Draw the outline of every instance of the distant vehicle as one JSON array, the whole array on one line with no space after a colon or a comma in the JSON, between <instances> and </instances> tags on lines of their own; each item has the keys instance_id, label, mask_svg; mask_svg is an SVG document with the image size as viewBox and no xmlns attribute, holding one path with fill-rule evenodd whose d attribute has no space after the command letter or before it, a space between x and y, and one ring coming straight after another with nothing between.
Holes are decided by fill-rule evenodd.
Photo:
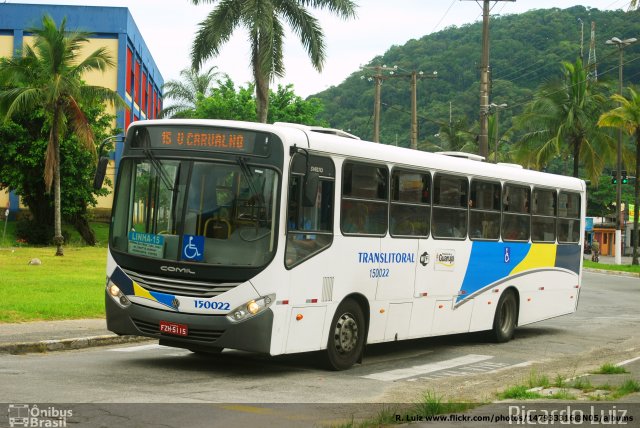
<instances>
[{"instance_id":1,"label":"distant vehicle","mask_svg":"<svg viewBox=\"0 0 640 428\"><path fill-rule=\"evenodd\" d=\"M346 369L361 360L366 344L457 333L488 330L499 343L510 340L517 326L575 312L580 290L585 204L585 183L579 179L361 141L346 133L291 124L265 124L215 120L152 120L133 123L128 130L116 183L108 252L106 299L107 326L112 332L158 338L162 344L204 353L230 348L274 355L324 350L331 369Z\"/></svg>"}]
</instances>

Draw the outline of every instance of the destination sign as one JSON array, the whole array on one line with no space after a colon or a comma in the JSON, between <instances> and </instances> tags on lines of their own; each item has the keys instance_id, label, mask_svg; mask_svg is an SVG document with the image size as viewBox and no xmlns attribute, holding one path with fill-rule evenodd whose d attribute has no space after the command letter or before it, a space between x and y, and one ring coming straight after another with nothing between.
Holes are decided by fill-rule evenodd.
<instances>
[{"instance_id":1,"label":"destination sign","mask_svg":"<svg viewBox=\"0 0 640 428\"><path fill-rule=\"evenodd\" d=\"M161 141L163 146L178 146L209 147L222 148L240 151L245 151L245 135L241 133L219 132L195 132L173 131L163 131L161 135Z\"/></svg>"},{"instance_id":2,"label":"destination sign","mask_svg":"<svg viewBox=\"0 0 640 428\"><path fill-rule=\"evenodd\" d=\"M269 154L270 139L277 138L267 133L239 129L199 126L190 126L184 125L166 126L151 125L132 127L127 137L131 148L154 148L198 150L253 154L265 156Z\"/></svg>"}]
</instances>

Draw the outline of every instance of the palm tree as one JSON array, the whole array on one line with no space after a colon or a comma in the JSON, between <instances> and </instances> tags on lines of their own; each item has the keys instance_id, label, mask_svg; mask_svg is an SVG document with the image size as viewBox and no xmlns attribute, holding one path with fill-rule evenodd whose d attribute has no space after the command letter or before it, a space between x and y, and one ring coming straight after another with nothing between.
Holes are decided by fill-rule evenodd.
<instances>
[{"instance_id":1,"label":"palm tree","mask_svg":"<svg viewBox=\"0 0 640 428\"><path fill-rule=\"evenodd\" d=\"M633 257L632 264L639 265L638 249L639 241L639 226L640 196L639 182L640 166L640 94L632 88L628 88L629 94L628 98L618 94L613 95L611 98L614 102L618 102L620 106L610 111L603 113L598 120L598 126L619 128L636 139L636 156L634 198L635 209L634 224L635 238L633 244Z\"/></svg>"},{"instance_id":2,"label":"palm tree","mask_svg":"<svg viewBox=\"0 0 640 428\"><path fill-rule=\"evenodd\" d=\"M320 9L327 9L343 18L355 17L356 4L349 0L191 0L194 5L205 3L218 3L214 9L200 25L192 49L192 65L194 69L199 69L203 62L210 57L218 55L221 48L229 39L236 28L242 26L248 30L251 50L251 63L256 89L257 119L263 123L267 122L270 83L276 77L284 77L283 46L285 34L283 20L289 25L300 39L310 58L314 68L321 72L325 58L325 47L322 32L318 20L309 13L305 7L309 6Z\"/></svg>"},{"instance_id":3,"label":"palm tree","mask_svg":"<svg viewBox=\"0 0 640 428\"><path fill-rule=\"evenodd\" d=\"M439 132L435 135L440 141L435 143L431 143L426 141L419 144L419 150L434 152L443 151L456 151L470 153L477 153L477 140L475 139L477 123L470 131L465 117L454 122L441 126Z\"/></svg>"},{"instance_id":4,"label":"palm tree","mask_svg":"<svg viewBox=\"0 0 640 428\"><path fill-rule=\"evenodd\" d=\"M171 80L164 84L163 88L165 100L170 99L177 102L165 108L160 113L161 117L176 117L183 118L192 117L199 96L208 96L213 88L219 73L215 71L216 67L214 66L203 73L198 73L198 70L191 68L183 69L180 73L182 80Z\"/></svg>"},{"instance_id":5,"label":"palm tree","mask_svg":"<svg viewBox=\"0 0 640 428\"><path fill-rule=\"evenodd\" d=\"M587 71L583 67L581 59L577 59L575 63L563 62L563 79L544 84L539 90L535 100L526 108L524 113L514 119L514 128L525 132L521 140L517 144L513 153L514 158L523 165L540 169L560 155L573 158L573 176L578 177L581 162L589 178L596 183L604 166L614 147L614 140L596 127L597 118L606 98L595 92L594 83L587 78Z\"/></svg>"},{"instance_id":6,"label":"palm tree","mask_svg":"<svg viewBox=\"0 0 640 428\"><path fill-rule=\"evenodd\" d=\"M25 45L23 55L13 58L3 58L0 62L0 111L4 113L5 121L22 112L27 112L39 109L43 110L46 124L49 128L49 139L45 159L44 179L47 192L54 184L54 242L57 248L56 256L64 255L62 246L64 242L61 227L60 144L60 140L70 125L79 141L95 154L94 136L81 106L83 101L99 99L120 106L123 102L117 93L104 87L87 85L81 80L84 73L96 70L103 71L115 64L104 48L97 49L80 61L80 50L84 43L88 42L89 33L81 32L67 32L65 18L58 28L51 16L43 16L41 27L27 30L35 36L33 46Z\"/></svg>"}]
</instances>

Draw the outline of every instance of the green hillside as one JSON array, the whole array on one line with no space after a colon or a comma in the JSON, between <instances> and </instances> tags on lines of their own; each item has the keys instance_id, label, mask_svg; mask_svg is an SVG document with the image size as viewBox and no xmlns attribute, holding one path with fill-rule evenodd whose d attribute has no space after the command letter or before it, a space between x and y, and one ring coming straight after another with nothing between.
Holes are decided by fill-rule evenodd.
<instances>
[{"instance_id":1,"label":"green hillside","mask_svg":"<svg viewBox=\"0 0 640 428\"><path fill-rule=\"evenodd\" d=\"M590 22L596 22L596 48L598 80L618 82L618 50L605 44L605 40L614 37L625 38L636 37L640 39L640 12L606 11L575 6L567 9L534 10L523 14L492 17L490 25L491 41L490 59L491 71L491 102L508 104L509 108L500 114L500 128L510 126L512 116L519 114L527 102L531 100L536 87L546 80L560 76L560 61L574 61L580 54L580 18L584 23L584 61L586 65L589 52ZM449 124L450 110L453 123L465 118L470 129L478 119L479 103L479 66L481 58L481 42L482 26L479 22L461 27L451 27L416 40L411 40L402 46L393 46L382 55L372 59L367 66L386 65L390 67L396 65L407 71L422 71L427 75L437 70L437 79L421 79L418 83L419 142L436 142L440 126ZM334 127L348 130L364 139L372 140L373 122L374 83L366 78L374 72L356 70L342 83L313 96L321 99L327 107L321 117ZM409 146L410 130L410 83L408 78L388 78L382 84L381 142ZM625 85L640 81L640 43L625 49Z\"/></svg>"}]
</instances>

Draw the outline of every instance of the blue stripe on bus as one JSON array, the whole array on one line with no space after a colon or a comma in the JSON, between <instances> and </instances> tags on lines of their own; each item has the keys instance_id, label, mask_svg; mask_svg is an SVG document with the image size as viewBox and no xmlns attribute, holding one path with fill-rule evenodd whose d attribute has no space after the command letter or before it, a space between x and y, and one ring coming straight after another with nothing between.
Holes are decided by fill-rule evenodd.
<instances>
[{"instance_id":1,"label":"blue stripe on bus","mask_svg":"<svg viewBox=\"0 0 640 428\"><path fill-rule=\"evenodd\" d=\"M458 296L457 301L462 300L490 284L495 282L509 275L516 266L525 259L530 250L531 244L527 243L522 243L484 242L477 241L473 242L468 265L464 279L461 286L461 291L464 290L465 294Z\"/></svg>"},{"instance_id":2,"label":"blue stripe on bus","mask_svg":"<svg viewBox=\"0 0 640 428\"><path fill-rule=\"evenodd\" d=\"M175 296L162 293L158 292L150 291L149 292L158 302L167 306L173 308L172 303L175 298Z\"/></svg>"},{"instance_id":3,"label":"blue stripe on bus","mask_svg":"<svg viewBox=\"0 0 640 428\"><path fill-rule=\"evenodd\" d=\"M581 254L581 249L580 245L576 244L561 244L557 246L556 254L556 258L555 267L563 268L574 272L579 275L580 262Z\"/></svg>"},{"instance_id":4,"label":"blue stripe on bus","mask_svg":"<svg viewBox=\"0 0 640 428\"><path fill-rule=\"evenodd\" d=\"M134 293L133 281L117 266L109 279L115 284L116 284L123 294L128 295L133 295Z\"/></svg>"}]
</instances>

